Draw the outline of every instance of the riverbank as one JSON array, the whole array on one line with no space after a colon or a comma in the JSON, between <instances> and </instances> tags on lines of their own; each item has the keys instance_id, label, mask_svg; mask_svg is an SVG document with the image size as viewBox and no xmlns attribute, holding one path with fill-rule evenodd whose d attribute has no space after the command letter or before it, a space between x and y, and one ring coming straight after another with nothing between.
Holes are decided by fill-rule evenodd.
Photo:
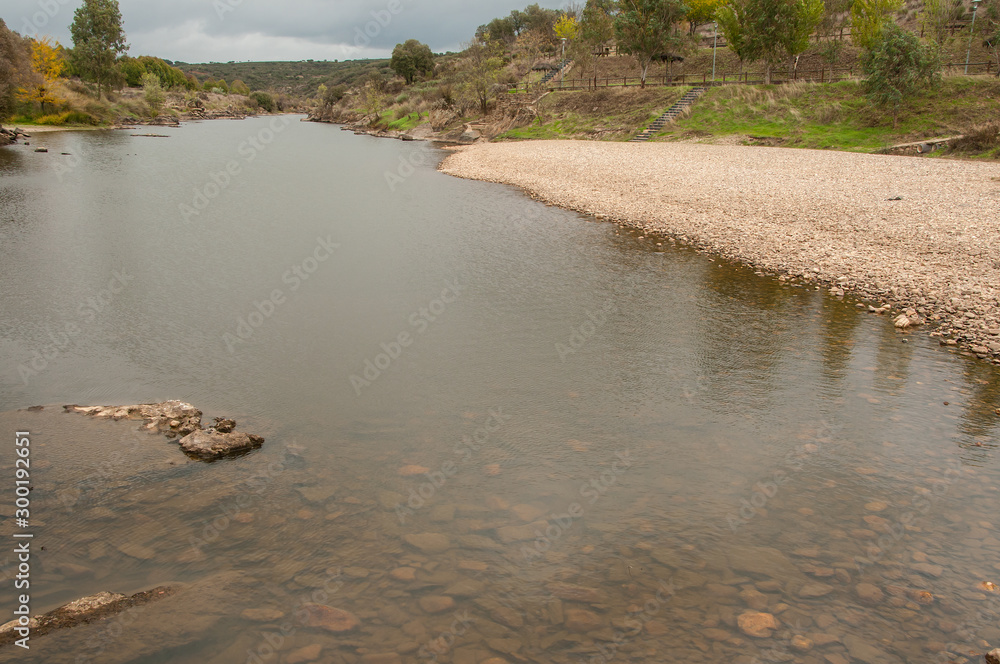
<instances>
[{"instance_id":1,"label":"riverbank","mask_svg":"<svg viewBox=\"0 0 1000 664\"><path fill-rule=\"evenodd\" d=\"M1000 164L805 150L716 145L602 143L582 141L541 141L488 144L459 148L439 168L453 176L516 185L540 200L702 248L771 272L830 286L835 294L851 293L901 311L911 308L932 325L927 329L945 345L959 346L1000 365L1000 249L993 240L1000 235Z\"/></svg>"}]
</instances>

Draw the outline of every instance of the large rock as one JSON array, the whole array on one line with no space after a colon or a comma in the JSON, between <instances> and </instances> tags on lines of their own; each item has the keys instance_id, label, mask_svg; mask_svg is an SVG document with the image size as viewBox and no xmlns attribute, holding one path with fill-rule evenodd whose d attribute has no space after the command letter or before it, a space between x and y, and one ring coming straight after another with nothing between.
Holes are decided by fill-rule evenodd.
<instances>
[{"instance_id":1,"label":"large rock","mask_svg":"<svg viewBox=\"0 0 1000 664\"><path fill-rule=\"evenodd\" d=\"M64 406L67 411L85 414L98 418L116 420L144 420L143 429L163 433L174 436L185 436L201 428L202 411L187 403L175 400L158 403L117 406L103 406L83 407L74 405Z\"/></svg>"},{"instance_id":2,"label":"large rock","mask_svg":"<svg viewBox=\"0 0 1000 664\"><path fill-rule=\"evenodd\" d=\"M265 442L262 437L244 433L222 433L212 429L196 431L184 437L180 442L181 448L188 454L204 459L216 459L248 452L261 446Z\"/></svg>"},{"instance_id":3,"label":"large rock","mask_svg":"<svg viewBox=\"0 0 1000 664\"><path fill-rule=\"evenodd\" d=\"M403 538L405 542L424 553L429 554L441 553L450 548L451 543L448 537L442 534L436 533L418 533L414 534L406 534Z\"/></svg>"},{"instance_id":4,"label":"large rock","mask_svg":"<svg viewBox=\"0 0 1000 664\"><path fill-rule=\"evenodd\" d=\"M350 632L360 627L361 623L359 619L348 611L320 604L303 604L301 609L309 616L303 620L303 624L308 627L323 629L335 633L343 633Z\"/></svg>"},{"instance_id":5,"label":"large rock","mask_svg":"<svg viewBox=\"0 0 1000 664\"><path fill-rule=\"evenodd\" d=\"M1000 664L1000 647L991 651L985 655L985 659L988 664Z\"/></svg>"},{"instance_id":6,"label":"large rock","mask_svg":"<svg viewBox=\"0 0 1000 664\"><path fill-rule=\"evenodd\" d=\"M741 631L748 636L756 638L765 638L770 637L774 630L778 628L778 623L773 614L749 611L742 614L738 617L738 624Z\"/></svg>"},{"instance_id":7,"label":"large rock","mask_svg":"<svg viewBox=\"0 0 1000 664\"><path fill-rule=\"evenodd\" d=\"M565 612L565 626L568 630L577 632L586 633L599 629L604 626L604 621L596 614L590 611L582 609L567 609Z\"/></svg>"}]
</instances>

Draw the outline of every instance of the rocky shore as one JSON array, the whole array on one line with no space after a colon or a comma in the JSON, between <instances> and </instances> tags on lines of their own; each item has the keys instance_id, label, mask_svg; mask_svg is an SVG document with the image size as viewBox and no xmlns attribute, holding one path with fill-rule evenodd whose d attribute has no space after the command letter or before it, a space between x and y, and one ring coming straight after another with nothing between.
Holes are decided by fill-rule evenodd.
<instances>
[{"instance_id":1,"label":"rocky shore","mask_svg":"<svg viewBox=\"0 0 1000 664\"><path fill-rule=\"evenodd\" d=\"M836 295L852 294L877 305L868 308L878 314L892 313L896 327L906 331L918 325L945 344L1000 364L1000 206L1000 164L822 151L736 146L539 141L488 144L459 148L440 165L450 175L519 186L537 199L738 260L763 270L827 287Z\"/></svg>"},{"instance_id":2,"label":"rocky shore","mask_svg":"<svg viewBox=\"0 0 1000 664\"><path fill-rule=\"evenodd\" d=\"M213 460L247 453L262 446L265 438L251 434L235 432L236 422L230 419L215 418L215 425L202 429L202 411L189 404L178 401L168 401L163 403L120 406L97 406L83 407L75 405L63 406L67 412L86 414L99 419L122 420L138 420L143 422L141 429L153 433L161 433L170 439L178 439L181 448L188 456L202 460Z\"/></svg>"}]
</instances>

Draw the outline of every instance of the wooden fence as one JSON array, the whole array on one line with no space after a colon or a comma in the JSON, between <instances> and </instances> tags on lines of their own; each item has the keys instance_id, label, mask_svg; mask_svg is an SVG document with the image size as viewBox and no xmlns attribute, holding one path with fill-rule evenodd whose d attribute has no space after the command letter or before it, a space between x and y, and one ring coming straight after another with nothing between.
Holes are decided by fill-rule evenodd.
<instances>
[{"instance_id":1,"label":"wooden fence","mask_svg":"<svg viewBox=\"0 0 1000 664\"><path fill-rule=\"evenodd\" d=\"M672 77L664 75L646 77L646 86L668 86L749 84L754 85L764 84L764 72L730 73L717 73L713 82L711 72L695 74L680 74ZM786 70L780 69L772 72L772 84L780 84L795 80L825 83L851 79L861 75L860 70L853 66L830 69L795 70L790 77ZM561 90L565 91L615 87L639 87L642 80L638 77L600 77L598 78L557 80L547 84L544 89L556 91ZM990 75L997 71L996 63L991 61L968 64L968 75ZM942 73L947 76L960 75L965 74L966 63L950 63L942 66ZM509 87L508 93L529 92L534 84L527 83Z\"/></svg>"}]
</instances>

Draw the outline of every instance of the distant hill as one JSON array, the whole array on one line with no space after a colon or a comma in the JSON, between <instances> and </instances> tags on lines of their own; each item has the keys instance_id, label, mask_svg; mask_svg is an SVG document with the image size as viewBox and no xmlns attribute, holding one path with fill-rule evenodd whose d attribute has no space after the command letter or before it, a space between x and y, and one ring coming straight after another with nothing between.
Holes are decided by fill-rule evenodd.
<instances>
[{"instance_id":1,"label":"distant hill","mask_svg":"<svg viewBox=\"0 0 1000 664\"><path fill-rule=\"evenodd\" d=\"M171 64L187 73L192 73L202 81L208 78L215 80L224 79L229 83L240 79L253 90L269 90L297 96L314 96L320 84L330 87L341 84L351 86L374 70L381 70L389 79L393 76L387 59L372 60L324 61L237 62L198 64L175 62Z\"/></svg>"}]
</instances>

